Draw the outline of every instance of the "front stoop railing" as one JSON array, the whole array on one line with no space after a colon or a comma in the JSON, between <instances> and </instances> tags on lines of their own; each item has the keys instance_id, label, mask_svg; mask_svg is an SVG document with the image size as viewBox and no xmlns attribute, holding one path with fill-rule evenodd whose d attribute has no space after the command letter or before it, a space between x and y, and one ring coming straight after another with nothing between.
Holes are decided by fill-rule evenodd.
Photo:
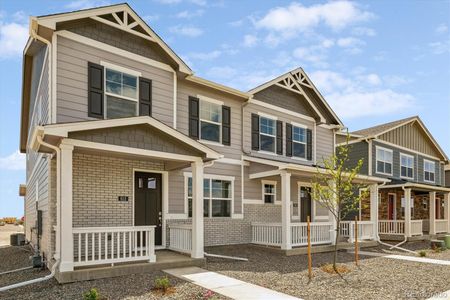
<instances>
[{"instance_id":1,"label":"front stoop railing","mask_svg":"<svg viewBox=\"0 0 450 300\"><path fill-rule=\"evenodd\" d=\"M129 227L91 227L73 228L74 258L74 267L105 264L109 264L138 261L156 262L155 249L155 226L131 226Z\"/></svg>"},{"instance_id":2,"label":"front stoop railing","mask_svg":"<svg viewBox=\"0 0 450 300\"><path fill-rule=\"evenodd\" d=\"M446 233L448 229L448 220L446 219L436 219L435 222L435 229L436 233Z\"/></svg>"},{"instance_id":3,"label":"front stoop railing","mask_svg":"<svg viewBox=\"0 0 450 300\"><path fill-rule=\"evenodd\" d=\"M185 224L169 224L169 249L180 252L190 254L192 250L192 226Z\"/></svg>"},{"instance_id":4,"label":"front stoop railing","mask_svg":"<svg viewBox=\"0 0 450 300\"><path fill-rule=\"evenodd\" d=\"M358 221L357 224L358 228L357 233L358 231L358 240L362 241L363 240L375 240L375 226L374 222L370 221ZM348 238L349 243L353 243L355 240L355 221L340 221L340 236Z\"/></svg>"}]
</instances>

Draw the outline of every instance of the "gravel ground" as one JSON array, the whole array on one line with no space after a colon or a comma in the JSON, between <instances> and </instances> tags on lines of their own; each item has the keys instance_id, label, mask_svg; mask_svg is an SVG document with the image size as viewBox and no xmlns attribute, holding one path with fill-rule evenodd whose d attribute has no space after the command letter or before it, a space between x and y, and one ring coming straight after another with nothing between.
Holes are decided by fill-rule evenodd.
<instances>
[{"instance_id":1,"label":"gravel ground","mask_svg":"<svg viewBox=\"0 0 450 300\"><path fill-rule=\"evenodd\" d=\"M162 272L154 272L150 274L138 274L119 277L80 282L61 285L54 279L5 292L0 294L0 299L83 299L82 294L92 288L96 288L101 295L106 299L127 299L131 300L144 299L204 299L204 293L208 290L174 277L168 276L172 285L176 288L174 293L168 296L163 297L156 295L151 291L155 278L167 275ZM30 265L28 247L0 247L0 272L6 271L28 266ZM4 286L15 283L35 278L42 277L49 274L49 270L43 271L34 269L0 276L0 286ZM216 299L227 299L224 297L216 295Z\"/></svg>"},{"instance_id":2,"label":"gravel ground","mask_svg":"<svg viewBox=\"0 0 450 300\"><path fill-rule=\"evenodd\" d=\"M308 284L307 255L292 256L288 257L281 254L270 252L260 247L248 245L244 246L235 246L213 247L206 249L208 253L221 254L248 258L249 262L244 262L221 259L207 259L207 270L216 271L225 275L236 278L305 299L425 299L433 295L450 289L450 267L443 266L395 260L377 257L360 256L360 266L356 267L353 262L354 255L344 252L339 252L339 262L344 263L351 269L350 273L344 274L342 279L337 275L332 275L322 271L317 267L332 261L332 253L312 254L314 279Z\"/></svg>"}]
</instances>

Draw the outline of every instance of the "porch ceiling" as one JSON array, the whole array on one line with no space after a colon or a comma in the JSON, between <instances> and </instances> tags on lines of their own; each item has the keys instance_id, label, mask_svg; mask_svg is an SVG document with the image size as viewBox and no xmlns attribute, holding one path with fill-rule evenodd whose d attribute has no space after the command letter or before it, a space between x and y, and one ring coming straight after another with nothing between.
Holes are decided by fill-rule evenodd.
<instances>
[{"instance_id":1,"label":"porch ceiling","mask_svg":"<svg viewBox=\"0 0 450 300\"><path fill-rule=\"evenodd\" d=\"M438 186L434 186L425 184L415 183L411 183L407 182L409 183L398 184L386 185L378 187L381 189L385 189L394 188L392 189L399 188L409 188L413 190L431 192L439 192L448 193L450 192L450 188Z\"/></svg>"}]
</instances>

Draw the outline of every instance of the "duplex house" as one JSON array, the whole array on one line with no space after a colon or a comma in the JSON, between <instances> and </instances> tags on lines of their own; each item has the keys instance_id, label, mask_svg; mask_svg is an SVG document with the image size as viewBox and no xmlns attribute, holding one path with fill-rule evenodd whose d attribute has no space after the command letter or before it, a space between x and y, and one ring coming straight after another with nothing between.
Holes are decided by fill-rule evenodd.
<instances>
[{"instance_id":1,"label":"duplex house","mask_svg":"<svg viewBox=\"0 0 450 300\"><path fill-rule=\"evenodd\" d=\"M433 237L437 234L450 232L449 216L450 212L450 190L446 184L449 178L445 176L445 166L449 159L418 116L407 118L352 132L350 136L350 158L349 165L355 165L360 158L365 159L360 173L387 179L391 182L379 186L378 229L381 238L388 239L419 237ZM363 207L359 211L361 219L368 219L368 210ZM341 144L345 142L345 137L342 133L337 139Z\"/></svg>"},{"instance_id":2,"label":"duplex house","mask_svg":"<svg viewBox=\"0 0 450 300\"><path fill-rule=\"evenodd\" d=\"M160 248L189 253L195 260L204 258L204 246L231 244L253 243L274 246L287 250L306 244L305 221L309 215L313 223L313 244L332 244L335 226L326 210L310 198L310 182L322 159L333 154L336 135L344 126L302 69L293 70L247 92L243 92L197 77L185 63L126 3L91 9L30 18L30 37L24 51L23 84L20 142L20 150L27 154L27 178L25 196L26 237L42 254L50 264L58 266L59 280L64 281L64 274L78 274L83 269L103 265L141 261L155 264ZM371 185L370 203L376 208L378 184L389 180L367 175L356 178ZM374 238L377 213L373 209L368 222L370 237Z\"/></svg>"}]
</instances>

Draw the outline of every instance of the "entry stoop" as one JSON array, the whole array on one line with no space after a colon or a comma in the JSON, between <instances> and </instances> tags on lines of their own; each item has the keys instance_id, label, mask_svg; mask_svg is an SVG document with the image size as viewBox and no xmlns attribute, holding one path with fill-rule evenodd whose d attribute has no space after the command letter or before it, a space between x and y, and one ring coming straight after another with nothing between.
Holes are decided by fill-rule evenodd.
<instances>
[{"instance_id":1,"label":"entry stoop","mask_svg":"<svg viewBox=\"0 0 450 300\"><path fill-rule=\"evenodd\" d=\"M185 267L204 267L206 260L205 258L195 259L183 254L167 250L156 250L156 262L152 263L146 262L136 262L115 264L114 266L108 265L101 265L93 267L81 267L77 268L73 271L60 273L56 271L55 278L60 283L67 283L81 281L115 277L126 275L135 274L148 273L165 269Z\"/></svg>"}]
</instances>

